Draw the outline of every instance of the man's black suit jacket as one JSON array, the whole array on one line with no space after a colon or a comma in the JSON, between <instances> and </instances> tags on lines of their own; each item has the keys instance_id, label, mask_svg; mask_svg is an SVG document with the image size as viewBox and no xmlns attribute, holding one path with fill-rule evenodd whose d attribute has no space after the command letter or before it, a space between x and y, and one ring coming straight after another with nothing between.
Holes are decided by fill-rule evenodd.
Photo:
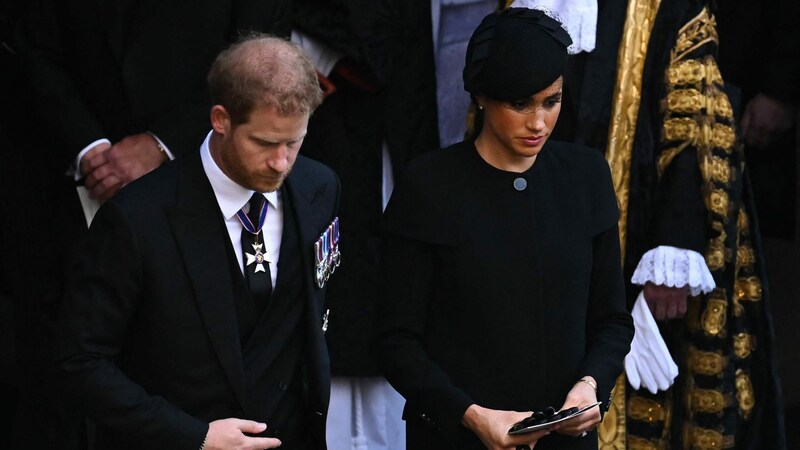
<instances>
[{"instance_id":1,"label":"man's black suit jacket","mask_svg":"<svg viewBox=\"0 0 800 450\"><path fill-rule=\"evenodd\" d=\"M242 416L245 402L245 379L232 286L230 241L214 194L197 153L172 162L128 186L102 207L94 220L86 246L82 248L71 271L62 317L63 331L56 352L62 379L70 391L78 395L90 416L100 425L98 448L161 448L197 450L206 434L210 420ZM339 190L337 177L329 168L299 155L285 183L287 196L296 215L301 255L282 254L282 258L302 258L305 310L300 327L306 341L302 358L306 381L307 407L319 420L309 424L310 432L323 437L329 393L329 361L322 330L324 291L313 284L313 244L336 214ZM257 329L251 337L269 343L270 329ZM275 358L266 349L258 358ZM272 390L275 386L257 387Z\"/></svg>"}]
</instances>

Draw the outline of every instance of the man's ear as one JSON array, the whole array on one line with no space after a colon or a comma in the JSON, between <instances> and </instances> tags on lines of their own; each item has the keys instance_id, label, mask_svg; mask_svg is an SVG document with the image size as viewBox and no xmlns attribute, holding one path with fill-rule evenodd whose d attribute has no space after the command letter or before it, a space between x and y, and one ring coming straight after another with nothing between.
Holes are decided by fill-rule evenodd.
<instances>
[{"instance_id":1,"label":"man's ear","mask_svg":"<svg viewBox=\"0 0 800 450\"><path fill-rule=\"evenodd\" d=\"M230 116L226 109L221 105L215 105L211 108L210 115L210 119L213 130L218 134L224 136L228 135L231 130L231 123Z\"/></svg>"}]
</instances>

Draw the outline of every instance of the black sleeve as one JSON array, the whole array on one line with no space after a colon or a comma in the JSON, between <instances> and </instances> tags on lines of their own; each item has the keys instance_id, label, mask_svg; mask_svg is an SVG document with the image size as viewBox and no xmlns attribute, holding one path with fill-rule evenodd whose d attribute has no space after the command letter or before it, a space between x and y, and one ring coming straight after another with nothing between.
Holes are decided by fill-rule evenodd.
<instances>
[{"instance_id":1,"label":"black sleeve","mask_svg":"<svg viewBox=\"0 0 800 450\"><path fill-rule=\"evenodd\" d=\"M587 315L587 346L586 355L578 372L581 376L590 375L597 380L597 399L603 401L605 410L610 406L611 392L618 376L622 373L624 358L630 349L630 343L633 337L633 321L627 310L620 255L619 234L617 224L594 237L592 247L593 255Z\"/></svg>"},{"instance_id":2,"label":"black sleeve","mask_svg":"<svg viewBox=\"0 0 800 450\"><path fill-rule=\"evenodd\" d=\"M64 7L67 3L54 0L32 0L25 9L18 34L19 54L34 95L28 100L40 121L40 126L50 129L60 141L62 145L58 152L58 156L63 162L63 167L68 167L82 148L96 140L108 137L101 124L83 101L80 92L67 68L69 55L64 43L63 35L68 32L64 24L74 14L82 15L81 6L84 2L76 1L71 9ZM97 75L103 77L102 72Z\"/></svg>"},{"instance_id":3,"label":"black sleeve","mask_svg":"<svg viewBox=\"0 0 800 450\"><path fill-rule=\"evenodd\" d=\"M430 423L437 425L450 442L456 442L456 436L461 426L461 420L468 407L475 402L464 392L452 384L447 374L434 362L430 360L425 350L424 337L426 326L426 316L437 271L437 266L434 248L430 245L397 236L391 235L386 237L381 266L381 286L376 307L376 351L379 363L388 381L408 402L407 413L424 411L430 415Z\"/></svg>"},{"instance_id":4,"label":"black sleeve","mask_svg":"<svg viewBox=\"0 0 800 450\"><path fill-rule=\"evenodd\" d=\"M678 154L666 168L658 184L654 197L653 214L650 231L650 247L667 246L690 250L703 254L708 242L706 227L707 212L702 195L703 181L696 155L696 148L688 147Z\"/></svg>"},{"instance_id":5,"label":"black sleeve","mask_svg":"<svg viewBox=\"0 0 800 450\"><path fill-rule=\"evenodd\" d=\"M105 204L94 218L88 239L70 269L70 275L61 316L61 325L54 353L60 379L67 391L86 407L88 415L94 420L126 435L146 437L148 442L161 442L165 448L192 450L199 448L208 429L207 423L186 413L163 397L152 395L125 374L117 365L117 358L131 329L139 302L143 270L136 237L123 215L112 201Z\"/></svg>"}]
</instances>

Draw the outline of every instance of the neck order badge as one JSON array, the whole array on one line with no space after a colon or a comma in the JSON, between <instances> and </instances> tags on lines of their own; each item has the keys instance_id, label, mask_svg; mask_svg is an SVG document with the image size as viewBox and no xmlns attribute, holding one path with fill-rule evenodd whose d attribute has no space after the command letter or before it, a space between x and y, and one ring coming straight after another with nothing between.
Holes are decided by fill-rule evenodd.
<instances>
[{"instance_id":1,"label":"neck order badge","mask_svg":"<svg viewBox=\"0 0 800 450\"><path fill-rule=\"evenodd\" d=\"M245 214L244 210L239 210L236 214L244 229L254 237L254 243L251 244L254 250L253 254L245 252L246 260L245 266L249 266L255 264L253 273L266 272L264 265L266 261L266 252L263 248L263 242L259 243L259 236L265 222L268 211L268 204L261 193L254 193L249 202L250 208L249 214Z\"/></svg>"}]
</instances>

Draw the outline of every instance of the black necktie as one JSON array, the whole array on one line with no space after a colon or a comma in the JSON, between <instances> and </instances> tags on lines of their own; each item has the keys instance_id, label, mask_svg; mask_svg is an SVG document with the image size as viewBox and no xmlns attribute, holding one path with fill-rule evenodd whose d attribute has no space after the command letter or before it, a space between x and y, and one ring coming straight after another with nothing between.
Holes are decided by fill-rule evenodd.
<instances>
[{"instance_id":1,"label":"black necktie","mask_svg":"<svg viewBox=\"0 0 800 450\"><path fill-rule=\"evenodd\" d=\"M265 205L265 199L262 193L254 192L249 202L249 210L247 217L251 225L250 230L257 230L256 234L248 231L247 226L243 226L241 240L243 252L245 277L255 305L259 315L263 312L267 305L272 292L271 270L266 259L266 248L264 242L264 234L260 227L264 224L260 222L262 209Z\"/></svg>"}]
</instances>

